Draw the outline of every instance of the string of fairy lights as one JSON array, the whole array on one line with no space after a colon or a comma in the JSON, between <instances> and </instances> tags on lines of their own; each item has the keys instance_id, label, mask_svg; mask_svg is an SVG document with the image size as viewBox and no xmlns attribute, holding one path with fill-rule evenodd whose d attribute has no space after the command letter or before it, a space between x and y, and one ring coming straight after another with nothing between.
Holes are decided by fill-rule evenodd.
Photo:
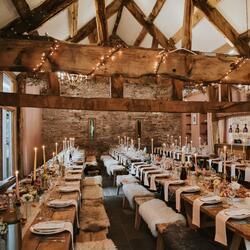
<instances>
[{"instance_id":1,"label":"string of fairy lights","mask_svg":"<svg viewBox=\"0 0 250 250\"><path fill-rule=\"evenodd\" d=\"M117 54L122 55L122 49L125 47L121 44L117 44L109 50L107 54L103 54L95 65L91 70L91 71L85 74L79 74L63 72L57 72L59 80L69 82L73 84L79 82L89 79L93 78L98 71L105 69L105 66L111 61L116 60ZM187 87L194 88L203 88L209 86L209 85L214 86L218 86L219 84L227 82L230 78L231 74L236 71L244 65L249 58L244 57L240 57L235 60L235 62L231 64L227 72L224 73L220 79L210 83L202 82L203 81L197 82L189 82ZM47 60L49 61L53 61L53 56L57 55L58 51L60 48L60 43L58 40L54 40L53 43L49 49L41 54L40 62L33 68L33 72L44 72L44 66ZM156 76L160 76L159 72L162 65L167 63L167 59L170 54L183 50L190 53L194 55L199 55L193 51L186 49L182 48L180 49L168 50L164 49L158 52L156 56L156 60L153 66L153 71Z\"/></svg>"}]
</instances>

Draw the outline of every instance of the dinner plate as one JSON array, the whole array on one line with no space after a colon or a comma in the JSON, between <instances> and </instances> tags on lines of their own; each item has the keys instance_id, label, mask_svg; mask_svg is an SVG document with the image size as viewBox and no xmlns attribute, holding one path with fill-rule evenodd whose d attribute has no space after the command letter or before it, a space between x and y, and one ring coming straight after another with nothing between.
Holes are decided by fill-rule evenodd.
<instances>
[{"instance_id":1,"label":"dinner plate","mask_svg":"<svg viewBox=\"0 0 250 250\"><path fill-rule=\"evenodd\" d=\"M225 215L230 216L230 218L237 219L245 219L249 217L250 217L250 210L248 209L239 209L235 210L229 210L225 211Z\"/></svg>"},{"instance_id":2,"label":"dinner plate","mask_svg":"<svg viewBox=\"0 0 250 250\"><path fill-rule=\"evenodd\" d=\"M59 208L67 207L72 205L72 202L68 202L66 201L63 203L54 203L53 205L53 201L50 201L46 204L50 207Z\"/></svg>"},{"instance_id":3,"label":"dinner plate","mask_svg":"<svg viewBox=\"0 0 250 250\"><path fill-rule=\"evenodd\" d=\"M213 197L215 196L211 197L211 199L208 198L210 197L203 197L199 199L204 202L206 203L204 204L216 204L221 202L222 201L220 197L219 196Z\"/></svg>"},{"instance_id":4,"label":"dinner plate","mask_svg":"<svg viewBox=\"0 0 250 250\"><path fill-rule=\"evenodd\" d=\"M196 186L198 187L193 187L189 189L184 190L183 192L188 193L192 193L200 191L200 187Z\"/></svg>"},{"instance_id":5,"label":"dinner plate","mask_svg":"<svg viewBox=\"0 0 250 250\"><path fill-rule=\"evenodd\" d=\"M30 229L31 232L35 234L44 235L48 235L60 233L64 231L65 231L65 229L62 222L61 226L60 228L60 223L59 225L58 221L50 221L48 222L40 222L31 226ZM55 226L54 228L47 228L46 230L46 224L53 224L54 222ZM43 226L42 229L39 229L39 226ZM58 224L58 228L57 226Z\"/></svg>"},{"instance_id":6,"label":"dinner plate","mask_svg":"<svg viewBox=\"0 0 250 250\"><path fill-rule=\"evenodd\" d=\"M66 186L64 187L59 188L59 191L62 192L74 192L79 191L75 189L77 188L69 186Z\"/></svg>"}]
</instances>

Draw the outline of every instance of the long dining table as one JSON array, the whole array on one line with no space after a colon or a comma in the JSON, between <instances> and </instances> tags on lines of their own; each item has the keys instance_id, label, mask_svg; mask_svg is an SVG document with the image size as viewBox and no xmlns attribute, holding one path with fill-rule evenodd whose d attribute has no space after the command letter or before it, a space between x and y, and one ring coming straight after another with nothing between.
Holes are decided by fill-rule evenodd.
<instances>
[{"instance_id":1,"label":"long dining table","mask_svg":"<svg viewBox=\"0 0 250 250\"><path fill-rule=\"evenodd\" d=\"M229 249L235 250L239 248L242 240L250 241L250 218L242 220L230 219L226 222L226 228L231 231L233 235L231 243ZM222 210L230 207L224 199L222 203L210 205L202 205L200 210L201 214L201 222L200 227L202 228L215 227L215 219L217 214ZM181 193L181 203L183 204L181 212L185 214L187 219L187 222L189 226L194 228L197 227L192 224L192 214L193 204L194 200L205 194L201 191L197 193ZM181 187L181 185L168 185L169 194L174 197L177 189ZM165 182L170 179L165 178L163 179L157 179L156 182L164 188ZM188 182L184 183L187 187Z\"/></svg>"},{"instance_id":2,"label":"long dining table","mask_svg":"<svg viewBox=\"0 0 250 250\"><path fill-rule=\"evenodd\" d=\"M78 191L74 191L69 193L61 193L58 188L59 185L63 185L64 181L62 177L58 177L56 186L50 191L46 191L50 193L48 193L48 199L41 206L38 213L33 221L24 234L22 241L22 249L50 250L72 249L72 241L70 232L66 231L59 233L51 235L41 235L35 234L30 231L30 226L36 223L43 221L55 220L66 221L72 223L72 225L76 225L76 216L78 216L76 213L76 208L74 205L66 207L60 208L52 208L47 205L47 201L54 199L67 200L75 200L79 203L80 196ZM80 187L80 180L79 182L79 189Z\"/></svg>"}]
</instances>

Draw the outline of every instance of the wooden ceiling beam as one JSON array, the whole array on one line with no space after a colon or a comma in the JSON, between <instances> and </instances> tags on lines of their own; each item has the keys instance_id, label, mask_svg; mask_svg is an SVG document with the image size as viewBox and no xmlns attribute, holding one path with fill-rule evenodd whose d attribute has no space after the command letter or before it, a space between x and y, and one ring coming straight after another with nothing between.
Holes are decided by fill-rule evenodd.
<instances>
[{"instance_id":1,"label":"wooden ceiling beam","mask_svg":"<svg viewBox=\"0 0 250 250\"><path fill-rule=\"evenodd\" d=\"M245 40L250 41L250 29L244 32L239 35L239 38Z\"/></svg>"},{"instance_id":2,"label":"wooden ceiling beam","mask_svg":"<svg viewBox=\"0 0 250 250\"><path fill-rule=\"evenodd\" d=\"M152 37L156 37L155 38L162 47L169 50L170 49L174 49L175 47L173 43L173 42L166 38L166 36L149 20L147 18L143 12L136 3L132 0L123 0L123 2L126 7L129 11L134 17L148 32Z\"/></svg>"},{"instance_id":3,"label":"wooden ceiling beam","mask_svg":"<svg viewBox=\"0 0 250 250\"><path fill-rule=\"evenodd\" d=\"M108 30L106 12L105 4L105 0L95 0L96 14L96 24L97 28L98 44L107 44L108 40Z\"/></svg>"},{"instance_id":4,"label":"wooden ceiling beam","mask_svg":"<svg viewBox=\"0 0 250 250\"><path fill-rule=\"evenodd\" d=\"M193 0L194 5L202 11L203 11L206 16L210 22L212 22L222 33L227 39L229 39L241 55L250 55L250 47L247 42L246 42L239 38L239 34L238 33L232 26L223 16L219 11L207 2L207 0Z\"/></svg>"},{"instance_id":5,"label":"wooden ceiling beam","mask_svg":"<svg viewBox=\"0 0 250 250\"><path fill-rule=\"evenodd\" d=\"M217 81L223 77L239 58L238 56L219 55L215 56L207 56L203 54L195 55L188 53L176 52L174 53L169 53L166 62L161 64L158 71L158 75L164 75L185 81L210 82ZM105 55L109 55L109 51L114 47L105 47L99 46L74 44L60 41L58 50L51 56L46 59L42 69L46 72L65 71L67 72L87 74L91 72L93 68L100 62L100 58ZM0 39L0 70L23 72L32 72L34 67L40 63L42 54L48 55L55 42L50 41L7 39ZM155 75L155 66L159 61L159 55L160 49L131 48L123 48L105 63L105 67L101 68L95 72L96 75L109 76L115 73L130 77L139 77L145 75ZM232 72L229 78L225 83L238 83L245 84L250 83L250 60L248 59L239 69Z\"/></svg>"},{"instance_id":6,"label":"wooden ceiling beam","mask_svg":"<svg viewBox=\"0 0 250 250\"><path fill-rule=\"evenodd\" d=\"M82 27L77 31L76 35L71 38L70 37L66 39L68 41L77 43L84 39L89 35L97 28L96 25L96 18L94 17L89 21ZM119 9L120 8L122 4L122 0L114 0L113 2L106 7L106 17L107 19L114 15Z\"/></svg>"},{"instance_id":7,"label":"wooden ceiling beam","mask_svg":"<svg viewBox=\"0 0 250 250\"><path fill-rule=\"evenodd\" d=\"M26 1L27 0L12 0L12 2L16 9L20 17L24 19L30 14L30 8Z\"/></svg>"},{"instance_id":8,"label":"wooden ceiling beam","mask_svg":"<svg viewBox=\"0 0 250 250\"><path fill-rule=\"evenodd\" d=\"M119 24L122 16L123 9L123 5L122 4L117 13L117 14L114 26L112 31L112 35L116 35Z\"/></svg>"},{"instance_id":9,"label":"wooden ceiling beam","mask_svg":"<svg viewBox=\"0 0 250 250\"><path fill-rule=\"evenodd\" d=\"M234 48L232 47L227 43L224 44L213 51L213 52L218 53L227 54L231 48L232 49Z\"/></svg>"},{"instance_id":10,"label":"wooden ceiling beam","mask_svg":"<svg viewBox=\"0 0 250 250\"><path fill-rule=\"evenodd\" d=\"M68 8L68 17L69 29L70 37L73 37L77 32L78 24L77 26L78 20L78 0L75 1L75 2L71 4Z\"/></svg>"},{"instance_id":11,"label":"wooden ceiling beam","mask_svg":"<svg viewBox=\"0 0 250 250\"><path fill-rule=\"evenodd\" d=\"M96 29L88 35L89 43L96 44L97 42L97 36Z\"/></svg>"},{"instance_id":12,"label":"wooden ceiling beam","mask_svg":"<svg viewBox=\"0 0 250 250\"><path fill-rule=\"evenodd\" d=\"M193 9L194 11L192 0L185 0L184 16L183 21L183 34L182 43L182 47L191 50L192 48L192 23Z\"/></svg>"},{"instance_id":13,"label":"wooden ceiling beam","mask_svg":"<svg viewBox=\"0 0 250 250\"><path fill-rule=\"evenodd\" d=\"M64 109L82 110L103 111L112 111L135 112L155 112L178 113L205 113L209 112L213 113L236 112L248 112L250 109L250 102L239 102L235 103L229 102L202 102L196 101L192 102L159 100L138 99L112 98L91 98L69 97L60 96L34 95L28 94L6 93L0 93L0 107L8 106L21 107Z\"/></svg>"},{"instance_id":14,"label":"wooden ceiling beam","mask_svg":"<svg viewBox=\"0 0 250 250\"><path fill-rule=\"evenodd\" d=\"M165 4L166 0L157 0L149 16L148 15L148 20L152 22L153 22L158 15L164 4ZM147 30L144 26L136 39L134 43L134 46L140 46L141 43L144 39L147 33Z\"/></svg>"},{"instance_id":15,"label":"wooden ceiling beam","mask_svg":"<svg viewBox=\"0 0 250 250\"><path fill-rule=\"evenodd\" d=\"M0 37L10 37L15 35L22 34L25 32L30 32L37 29L38 28L44 23L54 16L62 10L63 10L73 3L76 0L45 0L42 4L30 11L28 15L25 19L25 20L21 17L17 18L2 28L0 30Z\"/></svg>"},{"instance_id":16,"label":"wooden ceiling beam","mask_svg":"<svg viewBox=\"0 0 250 250\"><path fill-rule=\"evenodd\" d=\"M203 12L201 10L197 9L194 12L192 20L192 28L194 28L205 16ZM183 27L182 27L169 39L172 39L176 45L182 38L183 32ZM220 2L222 0L209 0L209 3L213 6L214 6Z\"/></svg>"}]
</instances>

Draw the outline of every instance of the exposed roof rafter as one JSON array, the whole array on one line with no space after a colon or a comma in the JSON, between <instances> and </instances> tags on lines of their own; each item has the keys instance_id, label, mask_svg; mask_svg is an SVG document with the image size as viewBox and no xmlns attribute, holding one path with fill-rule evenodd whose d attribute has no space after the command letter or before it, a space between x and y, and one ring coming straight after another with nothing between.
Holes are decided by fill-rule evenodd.
<instances>
[{"instance_id":1,"label":"exposed roof rafter","mask_svg":"<svg viewBox=\"0 0 250 250\"><path fill-rule=\"evenodd\" d=\"M157 0L149 16L148 15L148 20L152 22L153 22L158 15L164 4L165 4L166 0ZM141 43L144 39L147 33L147 30L144 26L136 39L134 43L134 46L140 46Z\"/></svg>"},{"instance_id":2,"label":"exposed roof rafter","mask_svg":"<svg viewBox=\"0 0 250 250\"><path fill-rule=\"evenodd\" d=\"M69 29L70 37L72 37L77 33L77 29L78 23L77 25L78 19L78 0L75 1L75 2L71 4L68 8L68 15Z\"/></svg>"},{"instance_id":3,"label":"exposed roof rafter","mask_svg":"<svg viewBox=\"0 0 250 250\"><path fill-rule=\"evenodd\" d=\"M117 13L117 15L116 20L112 31L112 35L116 35L117 31L121 18L123 10L123 6L122 4Z\"/></svg>"}]
</instances>

